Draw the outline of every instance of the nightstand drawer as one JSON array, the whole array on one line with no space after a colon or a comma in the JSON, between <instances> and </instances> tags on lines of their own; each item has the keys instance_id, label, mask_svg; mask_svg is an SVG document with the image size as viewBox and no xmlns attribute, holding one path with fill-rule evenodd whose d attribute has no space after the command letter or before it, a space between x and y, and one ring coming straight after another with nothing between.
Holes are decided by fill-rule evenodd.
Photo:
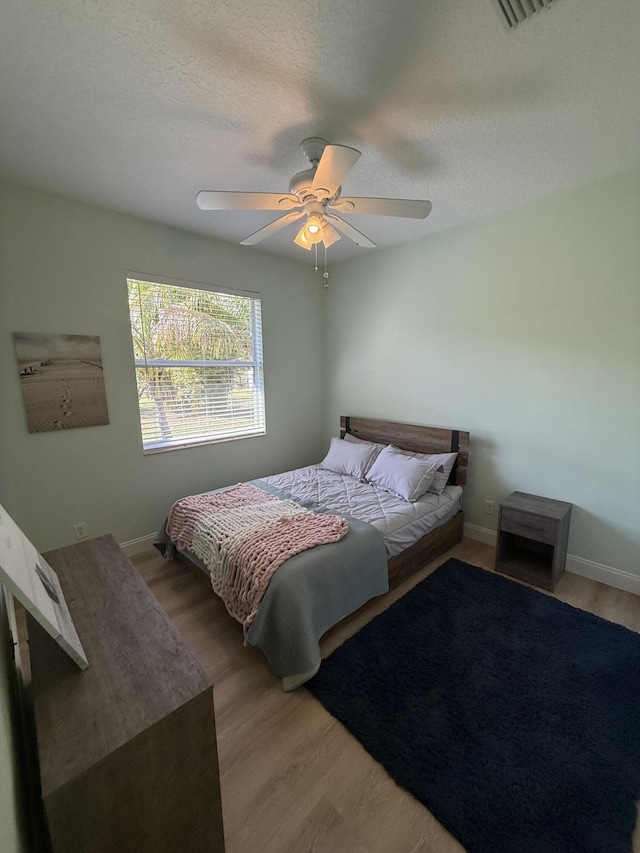
<instances>
[{"instance_id":1,"label":"nightstand drawer","mask_svg":"<svg viewBox=\"0 0 640 853\"><path fill-rule=\"evenodd\" d=\"M553 519L509 508L503 506L501 518L501 529L506 532L526 537L536 541L554 545L556 538L557 522Z\"/></svg>"}]
</instances>

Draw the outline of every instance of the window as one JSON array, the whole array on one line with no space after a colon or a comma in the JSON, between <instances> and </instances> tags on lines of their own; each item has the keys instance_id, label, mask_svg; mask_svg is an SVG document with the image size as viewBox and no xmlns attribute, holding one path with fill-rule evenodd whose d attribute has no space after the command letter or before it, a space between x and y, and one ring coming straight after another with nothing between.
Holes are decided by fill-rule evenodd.
<instances>
[{"instance_id":1,"label":"window","mask_svg":"<svg viewBox=\"0 0 640 853\"><path fill-rule=\"evenodd\" d=\"M222 290L165 280L144 280L130 276L127 280L143 445L145 453L262 434L265 430L261 320L261 303L258 295L250 292Z\"/></svg>"}]
</instances>

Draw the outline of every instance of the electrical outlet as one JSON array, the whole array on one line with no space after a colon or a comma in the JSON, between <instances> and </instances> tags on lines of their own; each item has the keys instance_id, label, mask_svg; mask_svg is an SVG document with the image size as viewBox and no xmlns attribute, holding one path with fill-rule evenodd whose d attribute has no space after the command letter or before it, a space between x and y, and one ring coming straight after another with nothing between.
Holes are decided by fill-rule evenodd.
<instances>
[{"instance_id":1,"label":"electrical outlet","mask_svg":"<svg viewBox=\"0 0 640 853\"><path fill-rule=\"evenodd\" d=\"M485 513L491 515L495 514L495 502L490 500L486 500L485 503Z\"/></svg>"},{"instance_id":2,"label":"electrical outlet","mask_svg":"<svg viewBox=\"0 0 640 853\"><path fill-rule=\"evenodd\" d=\"M84 522L76 524L72 527L74 531L76 540L82 540L87 538L86 528Z\"/></svg>"}]
</instances>

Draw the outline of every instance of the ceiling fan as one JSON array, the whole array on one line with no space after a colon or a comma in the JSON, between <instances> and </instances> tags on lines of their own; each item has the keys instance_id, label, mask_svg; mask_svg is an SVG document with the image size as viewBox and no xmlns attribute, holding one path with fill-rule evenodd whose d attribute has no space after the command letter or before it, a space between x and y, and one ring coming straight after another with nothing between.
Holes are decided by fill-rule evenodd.
<instances>
[{"instance_id":1,"label":"ceiling fan","mask_svg":"<svg viewBox=\"0 0 640 853\"><path fill-rule=\"evenodd\" d=\"M328 143L325 139L312 137L303 141L300 148L312 167L295 174L289 185L289 192L284 194L260 192L199 191L196 201L201 210L284 210L289 211L241 241L242 245L254 245L288 225L306 216L306 221L295 238L295 244L309 250L315 245L322 243L327 247L339 240L342 234L362 247L376 247L374 243L334 211L342 213L369 214L424 219L431 212L431 201L402 199L359 197L342 197L341 184L362 154L352 147Z\"/></svg>"}]
</instances>

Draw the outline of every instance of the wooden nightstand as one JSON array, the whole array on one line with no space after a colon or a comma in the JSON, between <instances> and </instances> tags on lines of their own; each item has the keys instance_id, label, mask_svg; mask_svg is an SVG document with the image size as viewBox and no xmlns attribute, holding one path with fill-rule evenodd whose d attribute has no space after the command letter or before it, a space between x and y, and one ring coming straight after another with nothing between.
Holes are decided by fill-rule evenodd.
<instances>
[{"instance_id":1,"label":"wooden nightstand","mask_svg":"<svg viewBox=\"0 0 640 853\"><path fill-rule=\"evenodd\" d=\"M499 513L495 566L496 570L550 591L554 590L565 568L570 519L572 504L565 502L519 492L514 492L500 504Z\"/></svg>"}]
</instances>

